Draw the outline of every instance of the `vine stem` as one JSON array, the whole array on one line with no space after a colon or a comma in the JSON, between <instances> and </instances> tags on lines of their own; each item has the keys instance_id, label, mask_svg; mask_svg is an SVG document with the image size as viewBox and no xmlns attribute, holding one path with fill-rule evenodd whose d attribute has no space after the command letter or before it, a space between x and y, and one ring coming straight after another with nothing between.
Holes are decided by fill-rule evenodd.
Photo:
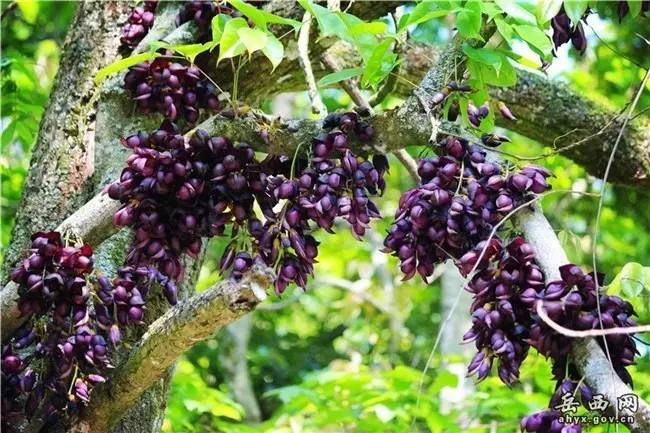
<instances>
[{"instance_id":1,"label":"vine stem","mask_svg":"<svg viewBox=\"0 0 650 433\"><path fill-rule=\"evenodd\" d=\"M565 336L573 338L577 338L600 337L608 335L627 334L650 332L650 325L642 325L624 328L620 327L602 329L580 330L574 330L563 326L554 321L549 317L544 308L543 301L536 302L536 311L540 318L549 326L557 332Z\"/></svg>"},{"instance_id":2,"label":"vine stem","mask_svg":"<svg viewBox=\"0 0 650 433\"><path fill-rule=\"evenodd\" d=\"M602 181L599 200L593 232L592 253L592 262L594 275L597 275L597 250L599 229L608 177L619 145L625 130L647 83L650 78L650 69L648 69L634 98L625 116L617 137L609 157ZM603 338L604 347L609 363L612 377L616 374L612 362L607 340ZM596 301L598 317L601 330L605 330L602 318L600 296L596 296ZM599 293L599 283L598 278L594 278L596 293ZM616 408L616 415L618 415L618 408Z\"/></svg>"},{"instance_id":3,"label":"vine stem","mask_svg":"<svg viewBox=\"0 0 650 433\"><path fill-rule=\"evenodd\" d=\"M326 114L327 110L320 96L316 83L309 57L309 41L311 26L311 15L309 12L305 12L303 16L301 28L299 32L297 45L299 54L300 63L305 73L305 77L308 87L308 92L311 102L312 108L312 112L322 116Z\"/></svg>"}]
</instances>

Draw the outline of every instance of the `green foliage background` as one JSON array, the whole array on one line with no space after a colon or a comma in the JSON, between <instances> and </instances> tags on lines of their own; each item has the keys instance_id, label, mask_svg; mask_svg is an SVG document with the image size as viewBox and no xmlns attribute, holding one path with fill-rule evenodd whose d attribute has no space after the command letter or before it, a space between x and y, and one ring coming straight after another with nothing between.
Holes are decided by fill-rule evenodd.
<instances>
[{"instance_id":1,"label":"green foliage background","mask_svg":"<svg viewBox=\"0 0 650 433\"><path fill-rule=\"evenodd\" d=\"M253 314L253 328L247 356L255 393L261 406L264 422L256 425L244 422L243 408L230 397L219 360L219 336L199 344L178 363L163 431L170 432L376 432L461 432L516 432L520 417L545 407L551 390L550 369L545 360L532 353L523 370L521 383L509 389L492 377L479 385L467 400L451 407L441 407L440 390L457 385L457 377L447 369L451 364L468 360L435 356L426 376L422 373L441 322L441 293L439 279L427 285L418 280L399 282L396 260L377 253L401 192L413 186L403 168L393 160L386 194L378 201L384 217L364 242L357 242L342 225L334 235L318 234L322 244L316 276L306 293L291 290L280 299L273 295L267 303L283 305L277 309L261 309ZM58 65L62 43L74 10L74 3L23 1L2 20L2 103L1 124L2 246L7 245L28 168L30 153ZM599 270L607 270L612 291L621 292L633 301L643 323L650 323L649 288L637 281L650 282L646 266L650 265L650 204L648 191L609 187L602 216L600 242L597 248ZM644 72L635 63L648 67L649 49L634 34L650 34L650 19L619 23L607 19L597 23L599 37L590 34L589 49L584 58L560 54L567 66L560 76L581 92L612 109L623 109ZM597 200L590 196L557 194L544 198L543 206L572 260L589 269L591 261L592 233ZM553 188L598 192L601 184L573 163L557 155L542 162L554 172ZM444 42L449 36L449 23L432 19L410 30L417 41ZM642 356L632 373L641 396L650 398L650 361L647 344L639 343ZM217 239L210 244L209 257L201 272L198 289L203 290L220 279L215 267L224 244ZM515 136L503 149L516 154L532 156L545 151L537 143ZM352 107L349 98L339 90L322 91L329 110ZM309 106L304 93L293 96L291 109L296 116L308 116ZM332 282L333 278L361 284L363 296L342 289ZM387 303L403 324L396 332L389 314L374 305ZM395 299L386 299L384 286L387 277L395 286ZM646 92L638 108L650 108L650 95ZM390 97L385 106L400 102Z\"/></svg>"}]
</instances>

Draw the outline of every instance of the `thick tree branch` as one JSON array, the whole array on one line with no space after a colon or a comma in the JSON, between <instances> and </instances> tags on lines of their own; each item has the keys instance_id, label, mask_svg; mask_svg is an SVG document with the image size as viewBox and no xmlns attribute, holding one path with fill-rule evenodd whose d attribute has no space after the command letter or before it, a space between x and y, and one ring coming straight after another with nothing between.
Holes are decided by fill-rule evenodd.
<instances>
[{"instance_id":1,"label":"thick tree branch","mask_svg":"<svg viewBox=\"0 0 650 433\"><path fill-rule=\"evenodd\" d=\"M211 288L170 309L162 316L152 323L136 347L132 349L127 359L115 370L115 374L107 383L93 391L91 405L85 410L74 431L81 432L106 432L120 419L126 409L130 407L140 395L164 375L178 357L195 344L211 336L218 330L254 309L258 303L264 299L267 289L274 281L274 273L268 268L256 264L240 281L224 280Z\"/></svg>"},{"instance_id":2,"label":"thick tree branch","mask_svg":"<svg viewBox=\"0 0 650 433\"><path fill-rule=\"evenodd\" d=\"M621 381L618 375L614 373L606 356L596 341L592 338L572 340L572 360L594 393L604 395L613 407L617 407L618 397L628 394L633 393L632 389ZM531 210L527 210L518 215L517 222L527 240L535 249L537 254L536 259L543 271L547 281L560 280L559 266L570 263L555 233L537 205ZM634 414L627 410L618 411L620 415L634 415L636 421L628 426L635 433L645 433L650 431L650 407L648 403L639 398L639 410Z\"/></svg>"}]
</instances>

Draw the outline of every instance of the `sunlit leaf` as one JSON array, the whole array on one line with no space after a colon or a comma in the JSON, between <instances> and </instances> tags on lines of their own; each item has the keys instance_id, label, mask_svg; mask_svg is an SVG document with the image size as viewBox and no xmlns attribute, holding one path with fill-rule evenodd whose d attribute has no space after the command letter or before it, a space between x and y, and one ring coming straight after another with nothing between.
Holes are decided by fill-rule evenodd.
<instances>
[{"instance_id":1,"label":"sunlit leaf","mask_svg":"<svg viewBox=\"0 0 650 433\"><path fill-rule=\"evenodd\" d=\"M456 23L457 28L460 34L466 38L482 39L480 35L481 21L481 17L480 2L472 1L466 3L465 7L461 9L457 16Z\"/></svg>"},{"instance_id":2,"label":"sunlit leaf","mask_svg":"<svg viewBox=\"0 0 650 433\"><path fill-rule=\"evenodd\" d=\"M519 22L530 24L536 24L536 19L534 15L523 7L521 6L521 2L514 0L495 0L495 3L509 16L515 19Z\"/></svg>"},{"instance_id":3,"label":"sunlit leaf","mask_svg":"<svg viewBox=\"0 0 650 433\"><path fill-rule=\"evenodd\" d=\"M198 44L176 45L171 45L167 47L169 49L175 52L180 54L188 59L190 63L194 63L195 57L203 52L208 51L212 47L212 43L207 43L203 44Z\"/></svg>"},{"instance_id":4,"label":"sunlit leaf","mask_svg":"<svg viewBox=\"0 0 650 433\"><path fill-rule=\"evenodd\" d=\"M565 12L570 19L572 26L576 26L579 22L584 14L588 6L589 1L583 0L569 0L563 2Z\"/></svg>"},{"instance_id":5,"label":"sunlit leaf","mask_svg":"<svg viewBox=\"0 0 650 433\"><path fill-rule=\"evenodd\" d=\"M239 30L249 27L245 19L241 17L237 17L228 21L225 25L222 36L221 36L218 62L224 59L235 57L245 52L246 48L241 39L239 34Z\"/></svg>"},{"instance_id":6,"label":"sunlit leaf","mask_svg":"<svg viewBox=\"0 0 650 433\"><path fill-rule=\"evenodd\" d=\"M430 1L424 1L417 4L410 13L405 23L400 25L400 29L407 26L420 24L435 18L446 16L452 12L444 6L448 6L444 2Z\"/></svg>"},{"instance_id":7,"label":"sunlit leaf","mask_svg":"<svg viewBox=\"0 0 650 433\"><path fill-rule=\"evenodd\" d=\"M35 0L17 0L16 3L21 12L24 19L29 23L35 23L39 10L39 2Z\"/></svg>"},{"instance_id":8,"label":"sunlit leaf","mask_svg":"<svg viewBox=\"0 0 650 433\"><path fill-rule=\"evenodd\" d=\"M538 27L530 25L513 25L518 35L532 47L538 50L542 54L547 55L552 50L552 45L548 36L541 30Z\"/></svg>"},{"instance_id":9,"label":"sunlit leaf","mask_svg":"<svg viewBox=\"0 0 650 433\"><path fill-rule=\"evenodd\" d=\"M288 25L293 27L297 31L301 26L301 22L276 15L247 3L241 0L228 0L229 3L252 21L257 26L263 29L266 29L268 23L275 24Z\"/></svg>"},{"instance_id":10,"label":"sunlit leaf","mask_svg":"<svg viewBox=\"0 0 650 433\"><path fill-rule=\"evenodd\" d=\"M267 42L267 35L264 31L257 29L252 29L247 27L239 29L238 32L240 39L250 54L262 49L266 46Z\"/></svg>"},{"instance_id":11,"label":"sunlit leaf","mask_svg":"<svg viewBox=\"0 0 650 433\"><path fill-rule=\"evenodd\" d=\"M269 59L273 66L273 71L280 64L284 56L284 47L280 40L277 39L274 35L269 33L267 36L266 45L262 49L263 54Z\"/></svg>"},{"instance_id":12,"label":"sunlit leaf","mask_svg":"<svg viewBox=\"0 0 650 433\"><path fill-rule=\"evenodd\" d=\"M339 71L332 73L328 74L323 77L318 81L318 85L323 87L331 85L341 81L345 80L361 75L363 72L363 68L349 68L347 69L343 69Z\"/></svg>"},{"instance_id":13,"label":"sunlit leaf","mask_svg":"<svg viewBox=\"0 0 650 433\"><path fill-rule=\"evenodd\" d=\"M510 24L506 23L503 19L499 18L495 18L494 22L495 22L498 31L505 40L511 45L514 35L514 30Z\"/></svg>"},{"instance_id":14,"label":"sunlit leaf","mask_svg":"<svg viewBox=\"0 0 650 433\"><path fill-rule=\"evenodd\" d=\"M226 23L232 19L232 17L228 15L224 14L219 14L212 18L211 24L212 36L212 40L215 44L219 44L225 27Z\"/></svg>"},{"instance_id":15,"label":"sunlit leaf","mask_svg":"<svg viewBox=\"0 0 650 433\"><path fill-rule=\"evenodd\" d=\"M537 2L536 13L537 19L540 24L544 24L552 19L560 10L562 6L563 0L541 0Z\"/></svg>"},{"instance_id":16,"label":"sunlit leaf","mask_svg":"<svg viewBox=\"0 0 650 433\"><path fill-rule=\"evenodd\" d=\"M128 57L114 62L107 66L99 70L95 77L95 83L98 84L102 82L106 77L122 70L130 67L142 62L153 59L159 56L160 54L149 52Z\"/></svg>"}]
</instances>

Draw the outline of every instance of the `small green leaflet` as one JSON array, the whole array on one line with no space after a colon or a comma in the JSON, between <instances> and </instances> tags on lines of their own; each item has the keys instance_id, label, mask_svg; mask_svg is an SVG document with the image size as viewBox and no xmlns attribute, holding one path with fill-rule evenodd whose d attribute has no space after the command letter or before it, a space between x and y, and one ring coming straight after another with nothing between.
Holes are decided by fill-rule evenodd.
<instances>
[{"instance_id":1,"label":"small green leaflet","mask_svg":"<svg viewBox=\"0 0 650 433\"><path fill-rule=\"evenodd\" d=\"M228 21L225 25L222 36L221 35L219 57L217 63L224 59L235 57L244 53L246 48L240 38L239 30L249 27L245 19L241 17L237 17Z\"/></svg>"},{"instance_id":2,"label":"small green leaflet","mask_svg":"<svg viewBox=\"0 0 650 433\"><path fill-rule=\"evenodd\" d=\"M511 25L507 23L501 18L498 17L494 19L498 31L508 44L511 44L514 36L514 30Z\"/></svg>"},{"instance_id":3,"label":"small green leaflet","mask_svg":"<svg viewBox=\"0 0 650 433\"><path fill-rule=\"evenodd\" d=\"M212 34L212 39L215 46L219 44L225 27L226 23L233 18L228 15L223 14L219 14L212 18L211 24Z\"/></svg>"},{"instance_id":4,"label":"small green leaflet","mask_svg":"<svg viewBox=\"0 0 650 433\"><path fill-rule=\"evenodd\" d=\"M543 56L548 56L552 49L552 45L548 36L536 26L528 25L513 25L514 28L518 35L540 54Z\"/></svg>"},{"instance_id":5,"label":"small green leaflet","mask_svg":"<svg viewBox=\"0 0 650 433\"><path fill-rule=\"evenodd\" d=\"M262 50L263 54L269 59L273 66L273 71L280 64L284 56L284 48L281 42L272 34L268 32L266 46Z\"/></svg>"},{"instance_id":6,"label":"small green leaflet","mask_svg":"<svg viewBox=\"0 0 650 433\"><path fill-rule=\"evenodd\" d=\"M95 84L99 84L106 78L111 75L124 69L126 69L137 64L148 60L152 60L159 56L157 53L147 52L128 57L114 62L99 70L95 78Z\"/></svg>"},{"instance_id":7,"label":"small green leaflet","mask_svg":"<svg viewBox=\"0 0 650 433\"><path fill-rule=\"evenodd\" d=\"M301 22L276 15L246 3L241 0L227 0L230 4L251 20L254 24L262 29L266 30L269 23L274 24L288 25L293 27L295 31L298 31L301 26Z\"/></svg>"},{"instance_id":8,"label":"small green leaflet","mask_svg":"<svg viewBox=\"0 0 650 433\"><path fill-rule=\"evenodd\" d=\"M568 17L570 18L572 26L575 27L579 22L587 8L589 2L585 0L566 0L563 4Z\"/></svg>"},{"instance_id":9,"label":"small green leaflet","mask_svg":"<svg viewBox=\"0 0 650 433\"><path fill-rule=\"evenodd\" d=\"M394 41L388 39L385 40L374 49L371 55L365 63L362 78L362 85L365 87L371 86L375 89L392 70L395 64L397 57L398 56L390 51Z\"/></svg>"},{"instance_id":10,"label":"small green leaflet","mask_svg":"<svg viewBox=\"0 0 650 433\"><path fill-rule=\"evenodd\" d=\"M452 12L445 6L449 6L444 2L430 1L424 1L417 4L410 13L404 23L400 22L400 30L407 26L416 25L430 20L434 18L442 17L450 14Z\"/></svg>"},{"instance_id":11,"label":"small green leaflet","mask_svg":"<svg viewBox=\"0 0 650 433\"><path fill-rule=\"evenodd\" d=\"M498 75L502 62L502 55L494 50L487 48L474 48L468 45L463 45L463 51L469 58L486 65L494 67Z\"/></svg>"},{"instance_id":12,"label":"small green leaflet","mask_svg":"<svg viewBox=\"0 0 650 433\"><path fill-rule=\"evenodd\" d=\"M627 14L626 18L630 18L629 19L637 17L641 11L642 2L640 1L633 0L631 1L627 1L627 4L629 8L628 14Z\"/></svg>"},{"instance_id":13,"label":"small green leaflet","mask_svg":"<svg viewBox=\"0 0 650 433\"><path fill-rule=\"evenodd\" d=\"M267 42L267 33L259 29L254 29L246 27L238 30L238 34L242 43L243 43L249 53L249 56L255 52L262 49L266 46Z\"/></svg>"},{"instance_id":14,"label":"small green leaflet","mask_svg":"<svg viewBox=\"0 0 650 433\"><path fill-rule=\"evenodd\" d=\"M523 7L515 0L495 0L495 3L509 16L513 18L519 22L524 23L535 25L536 23L536 19L534 15Z\"/></svg>"},{"instance_id":15,"label":"small green leaflet","mask_svg":"<svg viewBox=\"0 0 650 433\"><path fill-rule=\"evenodd\" d=\"M347 27L340 17L340 16L326 8L311 2L310 0L298 0L298 2L304 9L312 14L316 19L318 23L321 35L323 36L336 35L344 39L349 38Z\"/></svg>"},{"instance_id":16,"label":"small green leaflet","mask_svg":"<svg viewBox=\"0 0 650 433\"><path fill-rule=\"evenodd\" d=\"M207 51L212 48L213 44L211 43L206 43L204 44L199 44L177 45L171 45L167 47L167 48L176 52L182 55L188 59L190 63L194 63L196 56L201 53Z\"/></svg>"},{"instance_id":17,"label":"small green leaflet","mask_svg":"<svg viewBox=\"0 0 650 433\"><path fill-rule=\"evenodd\" d=\"M355 36L363 34L382 34L386 32L388 27L386 23L379 21L373 21L375 22L361 23L355 24L350 27L350 33Z\"/></svg>"},{"instance_id":18,"label":"small green leaflet","mask_svg":"<svg viewBox=\"0 0 650 433\"><path fill-rule=\"evenodd\" d=\"M536 16L539 24L542 25L546 23L552 19L560 10L563 4L563 0L541 0L537 2L536 12Z\"/></svg>"},{"instance_id":19,"label":"small green leaflet","mask_svg":"<svg viewBox=\"0 0 650 433\"><path fill-rule=\"evenodd\" d=\"M608 293L614 295L623 293L622 294L630 298L636 298L641 296L644 291L646 296L650 296L650 267L645 267L639 263L631 262L625 265L620 272L613 280L608 287Z\"/></svg>"},{"instance_id":20,"label":"small green leaflet","mask_svg":"<svg viewBox=\"0 0 650 433\"><path fill-rule=\"evenodd\" d=\"M339 71L332 73L328 74L320 79L317 83L319 87L325 87L339 82L345 80L361 75L363 72L363 68L357 67L359 68L353 68L343 69Z\"/></svg>"},{"instance_id":21,"label":"small green leaflet","mask_svg":"<svg viewBox=\"0 0 650 433\"><path fill-rule=\"evenodd\" d=\"M476 1L470 1L466 3L465 7L461 8L456 19L456 25L460 34L466 38L473 38L481 40L483 39L480 35L481 21L481 9L480 2Z\"/></svg>"}]
</instances>

